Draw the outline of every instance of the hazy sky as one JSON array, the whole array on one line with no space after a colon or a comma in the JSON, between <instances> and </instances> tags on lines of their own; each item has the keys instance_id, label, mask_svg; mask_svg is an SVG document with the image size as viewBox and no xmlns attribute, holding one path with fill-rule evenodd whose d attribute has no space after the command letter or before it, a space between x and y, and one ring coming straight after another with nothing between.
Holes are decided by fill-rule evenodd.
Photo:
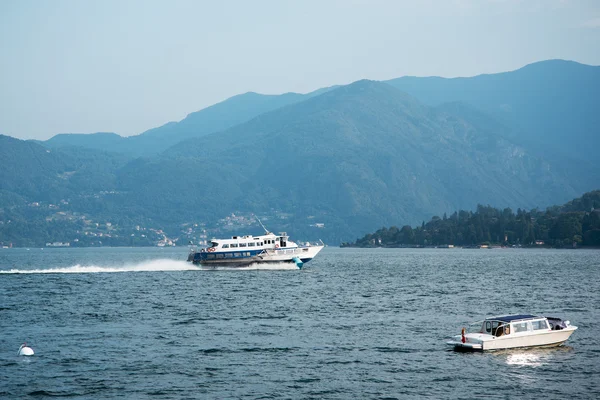
<instances>
[{"instance_id":1,"label":"hazy sky","mask_svg":"<svg viewBox=\"0 0 600 400\"><path fill-rule=\"evenodd\" d=\"M249 91L272 94L294 91L303 93L334 84L346 84L363 78L382 80L406 75L456 77L513 70L535 61L558 58L594 65L600 65L600 0L463 0L379 1L369 0L237 1L73 0L0 0L0 133L23 139L47 139L57 133L111 131L127 137L174 120L181 120L188 114L237 94Z\"/></svg>"}]
</instances>

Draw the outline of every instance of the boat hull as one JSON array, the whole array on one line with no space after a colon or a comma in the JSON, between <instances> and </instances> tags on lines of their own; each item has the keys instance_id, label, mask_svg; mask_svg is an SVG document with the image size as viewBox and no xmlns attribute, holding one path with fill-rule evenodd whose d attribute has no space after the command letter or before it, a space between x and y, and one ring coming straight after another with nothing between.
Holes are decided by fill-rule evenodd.
<instances>
[{"instance_id":1,"label":"boat hull","mask_svg":"<svg viewBox=\"0 0 600 400\"><path fill-rule=\"evenodd\" d=\"M321 251L324 246L312 246L308 247L288 248L268 250L257 252L242 252L231 257L228 252L217 253L199 252L191 252L187 260L194 264L207 267L229 267L233 268L244 267L253 264L294 263L298 265L303 264L310 261Z\"/></svg>"}]
</instances>

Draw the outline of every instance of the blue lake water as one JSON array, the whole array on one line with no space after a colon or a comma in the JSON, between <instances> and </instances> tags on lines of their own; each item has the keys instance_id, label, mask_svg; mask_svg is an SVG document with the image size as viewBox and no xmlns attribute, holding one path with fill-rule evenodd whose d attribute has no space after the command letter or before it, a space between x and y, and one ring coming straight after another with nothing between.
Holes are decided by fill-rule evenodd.
<instances>
[{"instance_id":1,"label":"blue lake water","mask_svg":"<svg viewBox=\"0 0 600 400\"><path fill-rule=\"evenodd\" d=\"M186 248L0 249L0 398L25 397L207 399L273 399L514 398L600 398L600 250L342 249L327 247L301 271L292 265L276 265L264 269L226 270L203 270L186 263ZM579 328L562 347L469 354L452 352L444 342L469 322L488 316L510 313L531 313L566 318ZM17 357L17 349L25 341L37 352L34 357Z\"/></svg>"}]
</instances>

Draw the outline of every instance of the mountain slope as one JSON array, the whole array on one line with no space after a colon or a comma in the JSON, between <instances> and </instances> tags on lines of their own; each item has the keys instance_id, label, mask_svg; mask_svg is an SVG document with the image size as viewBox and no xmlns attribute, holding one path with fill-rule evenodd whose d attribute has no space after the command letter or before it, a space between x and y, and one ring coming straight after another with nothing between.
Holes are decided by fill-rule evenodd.
<instances>
[{"instance_id":1,"label":"mountain slope","mask_svg":"<svg viewBox=\"0 0 600 400\"><path fill-rule=\"evenodd\" d=\"M543 157L561 159L561 169L581 160L589 164L586 168L592 168L596 160L595 148L600 147L600 114L595 111L600 108L600 67L585 65L570 61L550 60L528 65L515 71L464 78L449 79L434 77L425 78L405 77L390 80L386 82L404 91L430 106L439 106L445 103L462 102L484 112L509 128L506 134L512 141ZM58 135L45 142L48 146L57 147L73 145L108 151L116 151L135 156L156 154L183 140L224 130L245 122L264 113L311 98L331 89L325 88L305 95L294 93L278 95L264 95L253 93L238 95L189 115L181 121L168 123L135 136L124 138L114 135L110 137L106 134L83 135L79 134Z\"/></svg>"},{"instance_id":2,"label":"mountain slope","mask_svg":"<svg viewBox=\"0 0 600 400\"><path fill-rule=\"evenodd\" d=\"M67 134L58 134L54 136L46 141L41 142L45 147L56 148L74 146L111 151L123 146L126 139L114 133L97 132L99 133L87 134L79 134L75 133Z\"/></svg>"},{"instance_id":3,"label":"mountain slope","mask_svg":"<svg viewBox=\"0 0 600 400\"><path fill-rule=\"evenodd\" d=\"M50 147L57 148L65 146L77 146L106 151L120 152L132 156L147 156L159 153L183 140L224 130L249 120L263 113L305 100L330 89L325 88L307 94L287 93L280 95L265 95L251 92L235 96L214 105L190 114L180 122L170 122L159 127L151 129L135 136L124 137L114 134L99 133L91 134L60 134L53 137L43 144Z\"/></svg>"},{"instance_id":4,"label":"mountain slope","mask_svg":"<svg viewBox=\"0 0 600 400\"><path fill-rule=\"evenodd\" d=\"M18 140L4 135L0 135L0 190L5 193L13 193L19 197L31 201L35 198L37 200L54 200L64 197L67 192L62 178L64 173L69 171L68 163L59 155L36 143Z\"/></svg>"},{"instance_id":5,"label":"mountain slope","mask_svg":"<svg viewBox=\"0 0 600 400\"><path fill-rule=\"evenodd\" d=\"M104 152L74 147L55 149L50 149L32 141L24 141L6 136L0 134L0 189L4 194L6 202L0 202L0 206L4 207L14 205L17 198L24 202L55 202L77 196L83 193L114 189L115 181L114 172L126 163L126 157Z\"/></svg>"},{"instance_id":6,"label":"mountain slope","mask_svg":"<svg viewBox=\"0 0 600 400\"><path fill-rule=\"evenodd\" d=\"M386 82L414 96L424 103L434 106L449 102L460 101L482 110L510 127L512 140L549 157L567 157L572 160L583 160L593 163L597 160L596 149L600 147L600 115L597 111L600 107L600 67L585 65L570 61L556 60L549 60L528 65L518 70L504 73L452 79L433 77L426 78L402 77Z\"/></svg>"},{"instance_id":7,"label":"mountain slope","mask_svg":"<svg viewBox=\"0 0 600 400\"><path fill-rule=\"evenodd\" d=\"M178 206L186 208L190 215L207 218L208 214L223 215L235 210L262 212L277 210L320 218L329 228L328 237L339 239L394 221L413 223L437 213L469 207L473 201L517 207L544 206L556 201L565 201L584 191L546 161L528 154L526 150L503 138L507 128L465 104L432 108L387 84L369 81L359 81L305 101L264 114L248 122L220 133L180 143L167 151L157 160L136 163L118 176L122 187L150 187L152 180L174 166L189 173L182 175L172 175L158 183L167 198L177 198ZM143 203L146 196L142 195L129 200ZM143 172L147 179L138 179Z\"/></svg>"}]
</instances>

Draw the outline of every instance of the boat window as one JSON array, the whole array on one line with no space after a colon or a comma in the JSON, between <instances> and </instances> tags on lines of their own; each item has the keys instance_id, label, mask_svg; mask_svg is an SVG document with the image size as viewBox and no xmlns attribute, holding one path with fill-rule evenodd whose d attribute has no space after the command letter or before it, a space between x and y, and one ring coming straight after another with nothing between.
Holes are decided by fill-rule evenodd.
<instances>
[{"instance_id":1,"label":"boat window","mask_svg":"<svg viewBox=\"0 0 600 400\"><path fill-rule=\"evenodd\" d=\"M229 248L229 244L223 244L222 248Z\"/></svg>"},{"instance_id":2,"label":"boat window","mask_svg":"<svg viewBox=\"0 0 600 400\"><path fill-rule=\"evenodd\" d=\"M207 259L215 259L215 254L208 254L207 257Z\"/></svg>"},{"instance_id":3,"label":"boat window","mask_svg":"<svg viewBox=\"0 0 600 400\"><path fill-rule=\"evenodd\" d=\"M249 244L248 242L248 247L254 247L255 245L255 243L254 242L250 242Z\"/></svg>"},{"instance_id":4,"label":"boat window","mask_svg":"<svg viewBox=\"0 0 600 400\"><path fill-rule=\"evenodd\" d=\"M260 242L260 246L264 246L264 242Z\"/></svg>"},{"instance_id":5,"label":"boat window","mask_svg":"<svg viewBox=\"0 0 600 400\"><path fill-rule=\"evenodd\" d=\"M245 247L248 245L245 243L241 243L240 242L239 247Z\"/></svg>"},{"instance_id":6,"label":"boat window","mask_svg":"<svg viewBox=\"0 0 600 400\"><path fill-rule=\"evenodd\" d=\"M234 256L234 253L225 253L225 257L230 258Z\"/></svg>"},{"instance_id":7,"label":"boat window","mask_svg":"<svg viewBox=\"0 0 600 400\"><path fill-rule=\"evenodd\" d=\"M237 248L238 246L238 244L236 243L232 243L231 246L231 248Z\"/></svg>"},{"instance_id":8,"label":"boat window","mask_svg":"<svg viewBox=\"0 0 600 400\"><path fill-rule=\"evenodd\" d=\"M534 321L530 324L532 324L532 329L535 330L548 329L547 323L545 320L541 320L539 321Z\"/></svg>"},{"instance_id":9,"label":"boat window","mask_svg":"<svg viewBox=\"0 0 600 400\"><path fill-rule=\"evenodd\" d=\"M222 252L221 254L217 254L216 257L217 258L224 258L224 254Z\"/></svg>"},{"instance_id":10,"label":"boat window","mask_svg":"<svg viewBox=\"0 0 600 400\"><path fill-rule=\"evenodd\" d=\"M491 333L492 330L491 325L491 321L486 321L485 326L485 332L487 333Z\"/></svg>"},{"instance_id":11,"label":"boat window","mask_svg":"<svg viewBox=\"0 0 600 400\"><path fill-rule=\"evenodd\" d=\"M517 323L513 324L514 329L515 333L523 332L527 332L528 330L528 323L526 322L519 322L521 323Z\"/></svg>"},{"instance_id":12,"label":"boat window","mask_svg":"<svg viewBox=\"0 0 600 400\"><path fill-rule=\"evenodd\" d=\"M501 336L504 334L505 334L502 322L498 321L491 321L492 335L497 336Z\"/></svg>"}]
</instances>

